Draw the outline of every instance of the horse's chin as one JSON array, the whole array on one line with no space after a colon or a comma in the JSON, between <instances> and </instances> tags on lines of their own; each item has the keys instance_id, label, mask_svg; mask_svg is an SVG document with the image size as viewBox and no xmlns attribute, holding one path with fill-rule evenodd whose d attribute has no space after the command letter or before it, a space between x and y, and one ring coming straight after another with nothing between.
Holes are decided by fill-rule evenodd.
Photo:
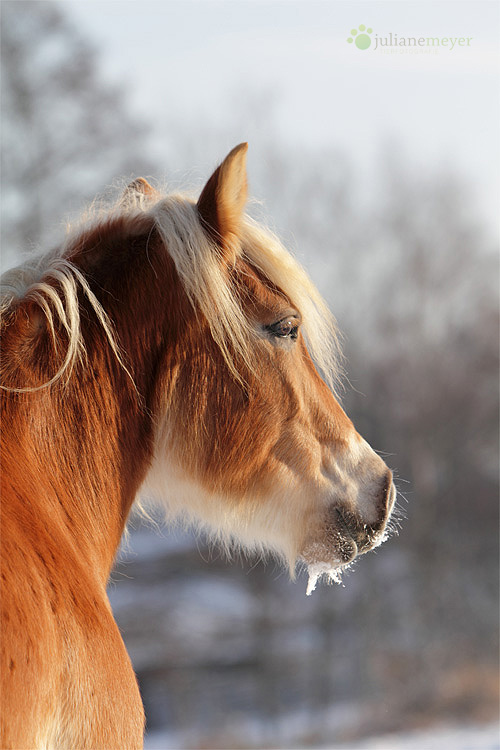
<instances>
[{"instance_id":1,"label":"horse's chin","mask_svg":"<svg viewBox=\"0 0 500 750\"><path fill-rule=\"evenodd\" d=\"M315 589L318 581L322 579L329 584L335 583L340 584L342 583L342 574L349 565L339 565L335 566L330 563L312 563L307 565L308 577L308 582L306 591L306 595L310 596Z\"/></svg>"},{"instance_id":2,"label":"horse's chin","mask_svg":"<svg viewBox=\"0 0 500 750\"><path fill-rule=\"evenodd\" d=\"M300 556L301 561L307 566L309 579L306 594L310 595L316 588L317 582L321 579L328 583L342 583L342 574L353 562L358 555L363 554L376 547L384 541L387 534L384 523L375 531L362 522L358 515L341 509L335 505L331 505L328 510L320 529L316 528L316 535L304 547Z\"/></svg>"},{"instance_id":3,"label":"horse's chin","mask_svg":"<svg viewBox=\"0 0 500 750\"><path fill-rule=\"evenodd\" d=\"M311 595L320 579L328 583L342 583L342 574L351 564L359 552L355 541L350 536L339 537L335 548L320 542L310 544L302 551L301 561L306 564L308 575L307 596Z\"/></svg>"}]
</instances>

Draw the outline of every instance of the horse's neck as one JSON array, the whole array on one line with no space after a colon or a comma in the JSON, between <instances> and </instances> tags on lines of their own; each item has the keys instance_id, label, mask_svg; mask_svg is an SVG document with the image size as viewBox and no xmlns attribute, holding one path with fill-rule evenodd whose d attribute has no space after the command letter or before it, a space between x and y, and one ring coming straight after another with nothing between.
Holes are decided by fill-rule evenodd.
<instances>
[{"instance_id":1,"label":"horse's neck","mask_svg":"<svg viewBox=\"0 0 500 750\"><path fill-rule=\"evenodd\" d=\"M145 415L128 377L122 372L120 382L113 382L117 375L109 372L90 353L84 371L73 373L68 384L16 397L8 394L3 424L4 438L8 460L4 461L4 482L16 487L12 502L17 503L26 523L39 527L39 536L47 535L53 542L73 549L104 583L110 571L131 505L144 476L149 461L150 437Z\"/></svg>"}]
</instances>

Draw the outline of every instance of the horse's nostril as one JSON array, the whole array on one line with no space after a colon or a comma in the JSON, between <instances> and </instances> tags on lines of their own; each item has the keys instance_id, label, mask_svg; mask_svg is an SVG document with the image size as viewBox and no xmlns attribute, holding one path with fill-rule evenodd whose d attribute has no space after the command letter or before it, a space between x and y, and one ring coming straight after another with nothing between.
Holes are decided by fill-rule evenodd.
<instances>
[{"instance_id":1,"label":"horse's nostril","mask_svg":"<svg viewBox=\"0 0 500 750\"><path fill-rule=\"evenodd\" d=\"M379 498L378 507L380 521L384 522L394 503L396 492L393 481L393 476L392 471L388 469L384 477Z\"/></svg>"},{"instance_id":2,"label":"horse's nostril","mask_svg":"<svg viewBox=\"0 0 500 750\"><path fill-rule=\"evenodd\" d=\"M386 507L388 515L391 512L395 502L397 493L396 488L392 480L392 471L391 473L391 483L387 492L387 498Z\"/></svg>"}]
</instances>

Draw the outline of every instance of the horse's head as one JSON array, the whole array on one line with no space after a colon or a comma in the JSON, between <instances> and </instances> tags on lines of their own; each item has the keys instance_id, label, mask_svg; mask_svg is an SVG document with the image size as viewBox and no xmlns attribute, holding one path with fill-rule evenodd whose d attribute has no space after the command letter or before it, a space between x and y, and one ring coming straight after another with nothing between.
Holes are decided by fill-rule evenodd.
<instances>
[{"instance_id":1,"label":"horse's head","mask_svg":"<svg viewBox=\"0 0 500 750\"><path fill-rule=\"evenodd\" d=\"M310 350L326 380L334 376L335 327L326 307L304 272L272 235L244 217L246 197L246 143L234 149L211 177L196 204L178 199L155 200L147 183L135 183L133 189L154 203L151 209L161 241L160 253L166 250L175 267L176 292L169 291L164 319L166 344L159 371L158 403L154 411L159 415L154 461L145 484L165 499L172 513L186 513L210 528L223 541L236 541L247 548L270 549L285 557L293 570L297 561L306 562L311 577L310 590L321 573L336 577L336 571L381 542L395 498L392 473L356 430L314 365ZM157 268L160 261L152 243L147 261Z\"/></svg>"},{"instance_id":2,"label":"horse's head","mask_svg":"<svg viewBox=\"0 0 500 750\"><path fill-rule=\"evenodd\" d=\"M135 180L114 210L68 241L63 253L45 259L40 281L29 280L26 296L6 294L6 390L49 392L62 377L75 389L65 402L71 437L82 413L100 431L104 466L114 462L124 518L140 483L164 500L171 515L185 515L210 529L224 544L240 543L244 548L274 551L287 560L292 573L298 560L308 565L312 586L322 572L335 578L341 568L382 541L395 497L391 471L356 431L331 389L338 371L335 322L308 276L272 234L246 217L246 143L234 149L210 178L197 202L182 196L161 197L145 180ZM26 268L14 271L16 283L23 285Z\"/></svg>"}]
</instances>

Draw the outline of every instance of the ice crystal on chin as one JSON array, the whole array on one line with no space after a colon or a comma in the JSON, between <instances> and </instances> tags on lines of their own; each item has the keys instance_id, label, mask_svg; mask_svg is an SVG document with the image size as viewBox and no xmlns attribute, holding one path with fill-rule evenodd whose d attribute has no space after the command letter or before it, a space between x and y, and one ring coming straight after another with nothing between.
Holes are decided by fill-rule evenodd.
<instances>
[{"instance_id":1,"label":"ice crystal on chin","mask_svg":"<svg viewBox=\"0 0 500 750\"><path fill-rule=\"evenodd\" d=\"M306 595L309 597L316 588L318 580L326 575L328 583L333 583L342 584L342 574L347 566L340 566L336 567L329 563L310 563L308 566L308 581Z\"/></svg>"}]
</instances>

